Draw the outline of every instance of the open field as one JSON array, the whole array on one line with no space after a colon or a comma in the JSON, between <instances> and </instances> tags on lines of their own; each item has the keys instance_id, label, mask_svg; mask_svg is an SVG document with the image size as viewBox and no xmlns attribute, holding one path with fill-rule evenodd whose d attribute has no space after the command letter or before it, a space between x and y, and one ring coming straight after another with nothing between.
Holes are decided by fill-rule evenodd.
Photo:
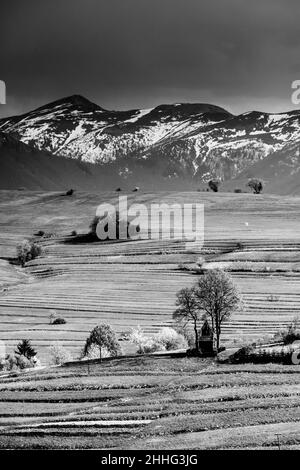
<instances>
[{"instance_id":1,"label":"open field","mask_svg":"<svg viewBox=\"0 0 300 470\"><path fill-rule=\"evenodd\" d=\"M55 341L59 341L70 350L74 357L78 356L88 332L101 321L109 322L119 334L139 325L150 333L172 323L172 315L175 305L175 294L182 287L192 285L197 279L194 273L180 269L180 265L193 266L200 252L210 266L223 267L229 270L243 295L244 309L234 315L224 328L223 342L227 343L237 338L255 338L274 334L300 312L300 228L299 224L300 198L262 195L218 193L129 193L129 204L133 202L149 204L153 202L182 203L205 203L205 242L202 251L177 240L147 240L106 243L104 242L72 244L71 232L85 233L99 203L106 202L117 203L118 193L102 192L98 194L76 193L71 198L52 192L0 191L1 226L0 231L0 281L2 285L0 300L1 340L5 341L9 352L21 338L30 338L44 363L48 361L48 347ZM27 264L25 270L8 264L8 259L15 256L15 245L25 237L31 236L40 229L55 235L51 238L41 239L44 252L41 257ZM49 325L49 315L53 309L68 322L64 325ZM123 341L124 352L133 352L132 346Z\"/></svg>"},{"instance_id":2,"label":"open field","mask_svg":"<svg viewBox=\"0 0 300 470\"><path fill-rule=\"evenodd\" d=\"M146 240L123 242L76 243L70 232L85 233L99 203L117 201L116 193L76 193L71 198L60 194L19 191L0 191L0 340L4 341L8 352L12 352L18 341L24 338L31 339L43 364L49 364L49 346L58 340L77 358L90 330L100 322L109 322L118 334L140 325L147 333L153 333L163 326L171 325L176 292L183 287L192 285L197 279L194 268L198 255L204 257L207 267L221 267L229 270L243 297L244 308L234 314L225 326L222 341L226 345L272 335L285 326L300 312L300 198L244 194L165 193L157 194L141 192L129 195L130 202L146 203L157 202L203 202L205 207L205 240L203 248L175 240ZM64 367L48 368L0 378L0 446L12 448L141 448L145 449L220 448L277 448L278 434L282 448L300 448L300 366L262 365L229 366L216 364L210 360L166 356L126 358L89 366L85 363ZM15 257L16 244L39 230L52 233L53 237L40 239L43 255L20 269L9 262ZM49 314L54 310L68 322L63 325L49 325ZM135 353L135 348L126 341L121 342L124 353Z\"/></svg>"},{"instance_id":3,"label":"open field","mask_svg":"<svg viewBox=\"0 0 300 470\"><path fill-rule=\"evenodd\" d=\"M258 365L231 366L219 365L208 359L144 356L144 357L117 359L107 362L75 365L31 372L18 377L0 378L0 448L81 448L132 449L277 448L278 435L282 449L300 448L300 366Z\"/></svg>"}]
</instances>

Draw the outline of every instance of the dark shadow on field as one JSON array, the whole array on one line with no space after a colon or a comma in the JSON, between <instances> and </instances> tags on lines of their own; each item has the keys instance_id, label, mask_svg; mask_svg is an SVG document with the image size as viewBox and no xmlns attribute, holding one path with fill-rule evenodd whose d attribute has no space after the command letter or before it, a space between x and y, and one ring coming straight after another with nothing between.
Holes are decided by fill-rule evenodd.
<instances>
[{"instance_id":1,"label":"dark shadow on field","mask_svg":"<svg viewBox=\"0 0 300 470\"><path fill-rule=\"evenodd\" d=\"M86 234L78 234L78 235L66 238L62 243L65 244L69 244L73 245L82 244L93 243L98 242L100 241L98 237L94 234L92 233L88 233Z\"/></svg>"},{"instance_id":2,"label":"dark shadow on field","mask_svg":"<svg viewBox=\"0 0 300 470\"><path fill-rule=\"evenodd\" d=\"M75 236L66 238L62 242L63 244L74 245L83 244L96 243L96 242L104 244L125 243L127 242L134 241L134 239L116 239L110 240L108 239L104 240L100 240L95 234L91 233L86 233L88 234L79 234Z\"/></svg>"}]
</instances>

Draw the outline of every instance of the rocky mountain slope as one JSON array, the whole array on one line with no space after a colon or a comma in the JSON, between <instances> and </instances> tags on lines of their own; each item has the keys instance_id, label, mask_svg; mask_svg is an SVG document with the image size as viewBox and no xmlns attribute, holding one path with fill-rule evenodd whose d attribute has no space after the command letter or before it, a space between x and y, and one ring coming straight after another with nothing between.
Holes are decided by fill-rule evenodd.
<instances>
[{"instance_id":1,"label":"rocky mountain slope","mask_svg":"<svg viewBox=\"0 0 300 470\"><path fill-rule=\"evenodd\" d=\"M91 164L89 172L101 175L105 188L112 184L143 185L147 187L176 187L186 184L198 185L212 177L217 177L225 181L237 179L251 168L254 176L258 176L263 166L265 178L276 179L285 165L282 159L291 161L292 165L287 164L291 176L297 175L300 165L299 159L300 139L300 110L281 114L271 114L259 112L251 112L236 116L217 106L206 104L186 104L163 105L148 110L108 111L80 96L75 95L49 104L24 115L0 120L0 130L19 140L37 151L49 152L49 156L64 157ZM273 169L269 172L269 167L272 163Z\"/></svg>"},{"instance_id":2,"label":"rocky mountain slope","mask_svg":"<svg viewBox=\"0 0 300 470\"><path fill-rule=\"evenodd\" d=\"M47 189L52 190L65 190L75 186L84 189L99 188L100 169L96 166L83 163L76 160L72 160L62 157L53 156L47 152L38 150L16 139L10 135L0 131L0 189L22 189L43 190ZM99 170L97 175L96 169Z\"/></svg>"}]
</instances>

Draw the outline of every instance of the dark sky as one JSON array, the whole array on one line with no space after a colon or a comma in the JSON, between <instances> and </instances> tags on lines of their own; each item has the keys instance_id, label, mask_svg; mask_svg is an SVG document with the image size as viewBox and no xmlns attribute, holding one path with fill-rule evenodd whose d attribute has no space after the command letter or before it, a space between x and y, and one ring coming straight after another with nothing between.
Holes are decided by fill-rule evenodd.
<instances>
[{"instance_id":1,"label":"dark sky","mask_svg":"<svg viewBox=\"0 0 300 470\"><path fill-rule=\"evenodd\" d=\"M0 116L24 112L52 100L72 94L81 94L108 109L148 108L162 103L183 102L208 102L221 105L235 113L256 109L274 112L297 108L291 102L291 82L300 78L300 0L18 0L1 0L0 13L0 79L5 80L7 88L7 105L0 105Z\"/></svg>"}]
</instances>

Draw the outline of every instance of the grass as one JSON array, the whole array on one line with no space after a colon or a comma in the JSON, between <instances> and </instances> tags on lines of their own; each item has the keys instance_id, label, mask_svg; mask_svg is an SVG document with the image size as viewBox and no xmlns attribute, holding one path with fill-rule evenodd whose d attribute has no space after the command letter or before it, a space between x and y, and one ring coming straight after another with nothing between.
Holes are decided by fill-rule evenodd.
<instances>
[{"instance_id":1,"label":"grass","mask_svg":"<svg viewBox=\"0 0 300 470\"><path fill-rule=\"evenodd\" d=\"M85 234L100 202L116 202L118 195L112 191L95 194L78 192L70 199L54 192L0 191L0 320L1 324L0 339L6 343L7 352L11 352L22 338L30 338L44 365L49 363L49 346L58 340L76 359L91 328L102 322L110 323L118 335L139 325L149 334L171 325L177 290L196 282L197 278L193 268L199 255L205 257L206 267L227 267L243 296L244 308L234 314L224 326L222 340L227 347L236 340L241 343L270 337L289 323L300 311L300 229L299 224L300 198L245 194L174 192L129 194L129 203L180 203L203 202L205 207L205 243L201 250L177 240L147 240L124 242L73 243L71 233ZM256 365L218 365L211 361L189 358L137 357L90 365L83 364L41 370L13 376L0 378L0 447L17 448L220 448L252 448L277 447L276 432L281 433L282 445L291 448L300 445L299 425L300 371L298 366L274 364ZM21 269L11 264L16 244L40 230L56 235L50 238L39 238L44 254ZM68 322L64 325L49 325L49 315L53 309ZM121 341L125 353L134 353L135 348L126 341ZM188 266L188 270L179 269L180 264Z\"/></svg>"},{"instance_id":2,"label":"grass","mask_svg":"<svg viewBox=\"0 0 300 470\"><path fill-rule=\"evenodd\" d=\"M218 364L210 359L148 356L129 359L116 359L108 363L91 363L89 375L85 364L34 371L22 376L0 380L1 391L0 412L0 447L11 448L137 448L152 449L169 448L201 448L208 439L208 433L215 433L204 446L216 448L236 447L270 445L270 436L275 441L275 433L287 424L290 431L284 430L286 446L295 445L300 442L300 399L300 366L260 365L227 366ZM268 434L263 443L258 428ZM252 431L252 437L249 441L249 427ZM218 430L223 430L221 441ZM187 435L192 438L187 446ZM293 425L298 423L298 433ZM226 441L224 436L230 436L230 441Z\"/></svg>"}]
</instances>

